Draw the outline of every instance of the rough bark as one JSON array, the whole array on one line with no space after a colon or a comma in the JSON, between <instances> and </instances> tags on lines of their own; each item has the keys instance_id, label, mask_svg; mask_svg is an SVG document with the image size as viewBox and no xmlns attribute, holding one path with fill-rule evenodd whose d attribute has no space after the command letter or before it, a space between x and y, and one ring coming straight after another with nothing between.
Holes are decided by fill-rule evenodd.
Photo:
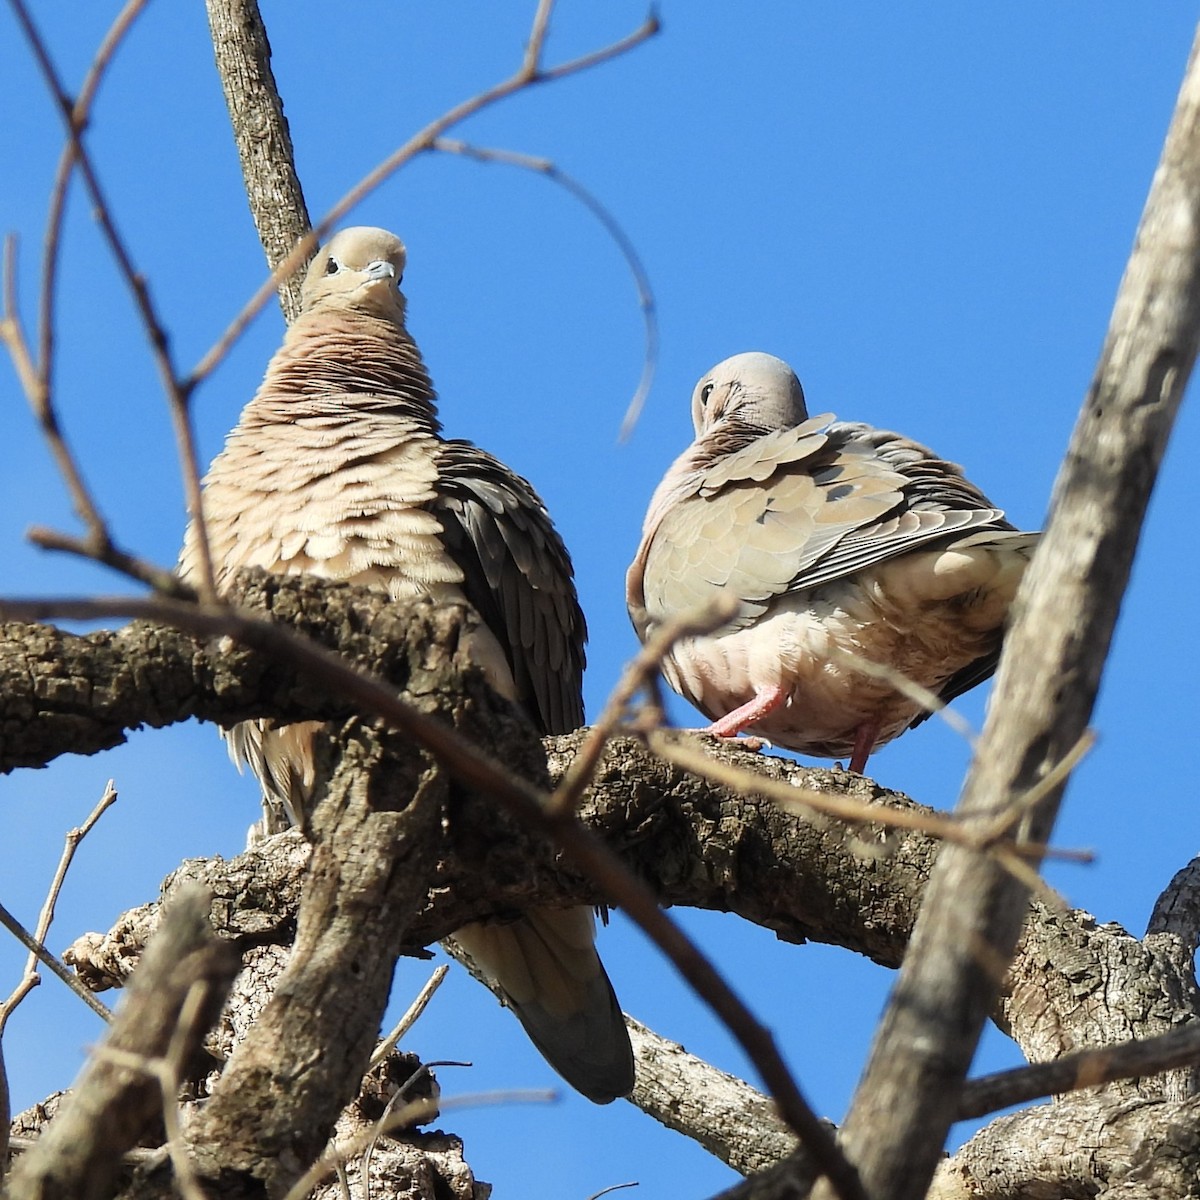
<instances>
[{"instance_id":1,"label":"rough bark","mask_svg":"<svg viewBox=\"0 0 1200 1200\"><path fill-rule=\"evenodd\" d=\"M1086 727L1155 477L1200 341L1200 62L1195 45L1098 366L1056 486L1046 533L1017 599L987 722L960 804L960 813L981 817L995 813L1025 794L1071 751ZM956 1109L958 1094L999 983L992 961L1008 961L1027 906L1026 889L996 863L952 845L941 854L909 954L881 1025L843 1134L870 1196L900 1200L923 1196ZM1063 786L1060 782L1022 822L1024 835L1041 842L1049 838Z\"/></svg>"},{"instance_id":2,"label":"rough bark","mask_svg":"<svg viewBox=\"0 0 1200 1200\"><path fill-rule=\"evenodd\" d=\"M688 1053L682 1046L661 1037L633 1018L627 1018L637 1063L637 1081L630 1101L665 1126L697 1140L704 1148L743 1175L761 1171L780 1161L797 1147L796 1136L782 1123L769 1099L743 1081Z\"/></svg>"},{"instance_id":3,"label":"rough bark","mask_svg":"<svg viewBox=\"0 0 1200 1200\"><path fill-rule=\"evenodd\" d=\"M310 227L309 216L295 165L289 127L270 64L271 49L256 0L207 0L206 4L216 63L228 109L251 212L271 270L275 269ZM299 313L299 295L303 272L299 269L279 285L280 302L288 322Z\"/></svg>"},{"instance_id":4,"label":"rough bark","mask_svg":"<svg viewBox=\"0 0 1200 1200\"><path fill-rule=\"evenodd\" d=\"M1 748L8 763L116 741L126 728L199 714L224 723L269 712L338 718L333 785L319 816L315 851L295 831L261 843L235 859L186 862L164 885L164 897L195 881L210 889L212 927L242 950L245 969L234 990L240 998L218 1027L215 1049L228 1054L267 1010L228 1069L237 1085L217 1083L203 1140L230 1158L210 1167L228 1195L261 1195L261 1181L294 1171L318 1151L361 1074L397 951L419 949L471 919L530 905L603 899L546 844L517 827L484 797L448 783L406 739L383 733L269 657L219 639L203 639L142 623L115 634L69 635L41 626L7 626L0 642L0 675L12 683L0 696L0 728L14 731ZM730 790L667 764L631 737L609 744L580 814L667 903L735 912L791 941L818 940L844 946L891 967L900 963L936 848L930 837L790 813L746 789ZM1200 1009L1183 945L1190 945L1189 870L1161 902L1152 933L1140 941L1085 914L1032 908L996 1015L1033 1061L1161 1033L1195 1021ZM570 766L584 733L546 740L547 774L533 732L470 671L461 680L453 664L463 610L386 602L339 585L259 576L244 579L240 599L383 671L420 706L439 709L528 779L551 785ZM758 1171L790 1143L753 1089L732 1084L741 1099L700 1104L695 1072L706 1072L648 1034L639 1043L641 1076L635 1103L707 1144L742 1171ZM1095 1091L1088 1119L1103 1123L1137 1102L1144 1144L1179 1156L1174 1124L1195 1087L1191 1067ZM158 903L127 913L110 934L85 936L69 952L81 975L97 988L124 983L158 921ZM815 769L703 740L710 755L774 780L919 812L913 802L845 772ZM312 1078L311 1094L276 1102L292 1086L287 1050L322 1041L339 1063L338 1080ZM299 924L308 931L286 979L288 997L331 994L346 983L336 1010L356 1017L326 1022L292 997L271 1008L278 972ZM940 1179L939 1188L987 1169L982 1134ZM379 936L369 979L336 962L354 941ZM747 1181L745 1195L785 1194L799 1183L792 1168ZM381 856L384 844L405 856L406 870L391 873ZM345 923L319 915L354 905L353 940ZM362 929L371 909L388 911L387 930ZM322 964L318 975L293 979L299 961ZM340 845L364 877L333 863ZM1038 1108L1023 1116L1029 1130L1055 1110ZM137 1195L158 1195L166 1183L145 1178ZM305 887L312 889L306 922L297 917ZM359 833L336 832L342 819L354 821ZM347 893L329 891L345 872Z\"/></svg>"}]
</instances>

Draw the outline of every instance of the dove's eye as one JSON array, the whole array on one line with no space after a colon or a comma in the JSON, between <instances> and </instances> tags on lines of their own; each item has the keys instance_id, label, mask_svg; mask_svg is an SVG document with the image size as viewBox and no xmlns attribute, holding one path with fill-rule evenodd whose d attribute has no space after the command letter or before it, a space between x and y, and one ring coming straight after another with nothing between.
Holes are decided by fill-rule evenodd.
<instances>
[{"instance_id":1,"label":"dove's eye","mask_svg":"<svg viewBox=\"0 0 1200 1200\"><path fill-rule=\"evenodd\" d=\"M708 383L703 388L701 392L700 398L702 406L706 406L714 389L714 383Z\"/></svg>"},{"instance_id":2,"label":"dove's eye","mask_svg":"<svg viewBox=\"0 0 1200 1200\"><path fill-rule=\"evenodd\" d=\"M340 265L336 259L331 256L326 264L325 274L328 275L336 274L340 269Z\"/></svg>"}]
</instances>

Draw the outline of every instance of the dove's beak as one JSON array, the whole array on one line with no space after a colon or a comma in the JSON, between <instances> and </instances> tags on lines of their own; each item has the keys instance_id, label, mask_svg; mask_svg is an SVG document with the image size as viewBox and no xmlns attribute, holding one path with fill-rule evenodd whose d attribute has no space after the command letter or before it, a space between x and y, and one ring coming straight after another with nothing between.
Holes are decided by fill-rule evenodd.
<instances>
[{"instance_id":1,"label":"dove's beak","mask_svg":"<svg viewBox=\"0 0 1200 1200\"><path fill-rule=\"evenodd\" d=\"M375 280L387 278L394 278L396 273L394 265L388 261L376 260L366 266L364 273L370 280Z\"/></svg>"}]
</instances>

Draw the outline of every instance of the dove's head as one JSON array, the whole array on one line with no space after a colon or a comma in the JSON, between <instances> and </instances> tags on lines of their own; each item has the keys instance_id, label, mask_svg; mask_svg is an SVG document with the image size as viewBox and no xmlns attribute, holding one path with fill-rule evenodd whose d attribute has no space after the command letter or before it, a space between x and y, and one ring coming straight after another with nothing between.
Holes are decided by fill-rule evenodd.
<instances>
[{"instance_id":1,"label":"dove's head","mask_svg":"<svg viewBox=\"0 0 1200 1200\"><path fill-rule=\"evenodd\" d=\"M747 352L724 360L711 369L697 384L692 398L692 415L697 437L703 435L720 423L748 425L769 430L790 428L806 420L808 415L800 382L786 362L765 352Z\"/></svg>"},{"instance_id":2,"label":"dove's head","mask_svg":"<svg viewBox=\"0 0 1200 1200\"><path fill-rule=\"evenodd\" d=\"M302 310L307 313L317 309L349 309L400 322L404 319L405 301L399 289L406 263L406 250L399 238L384 229L372 227L352 227L340 231L320 249L310 265L301 292Z\"/></svg>"}]
</instances>

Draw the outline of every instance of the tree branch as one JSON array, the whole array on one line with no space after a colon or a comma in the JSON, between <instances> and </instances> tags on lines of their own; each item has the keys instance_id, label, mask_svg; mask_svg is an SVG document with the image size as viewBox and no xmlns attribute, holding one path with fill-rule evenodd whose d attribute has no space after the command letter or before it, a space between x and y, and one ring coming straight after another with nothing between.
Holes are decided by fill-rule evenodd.
<instances>
[{"instance_id":1,"label":"tree branch","mask_svg":"<svg viewBox=\"0 0 1200 1200\"><path fill-rule=\"evenodd\" d=\"M971 816L992 813L1037 783L1076 744L1088 721L1155 474L1196 355L1200 326L1200 64L1195 46L1098 367L1059 478L1046 534L1022 586L978 752L958 809ZM950 845L941 853L904 966L842 1134L873 1199L923 1197L950 1124L978 1035L1001 983L989 962L1007 962L1026 911L1027 889L981 855ZM1030 816L1023 831L1031 840L1048 841L1062 789L1060 784Z\"/></svg>"},{"instance_id":2,"label":"tree branch","mask_svg":"<svg viewBox=\"0 0 1200 1200\"><path fill-rule=\"evenodd\" d=\"M271 67L271 50L257 0L205 0L217 67L229 112L250 209L270 267L273 272L310 228L310 219L295 165L290 131ZM281 306L289 323L298 315L304 261L298 261L293 272L277 281Z\"/></svg>"}]
</instances>

